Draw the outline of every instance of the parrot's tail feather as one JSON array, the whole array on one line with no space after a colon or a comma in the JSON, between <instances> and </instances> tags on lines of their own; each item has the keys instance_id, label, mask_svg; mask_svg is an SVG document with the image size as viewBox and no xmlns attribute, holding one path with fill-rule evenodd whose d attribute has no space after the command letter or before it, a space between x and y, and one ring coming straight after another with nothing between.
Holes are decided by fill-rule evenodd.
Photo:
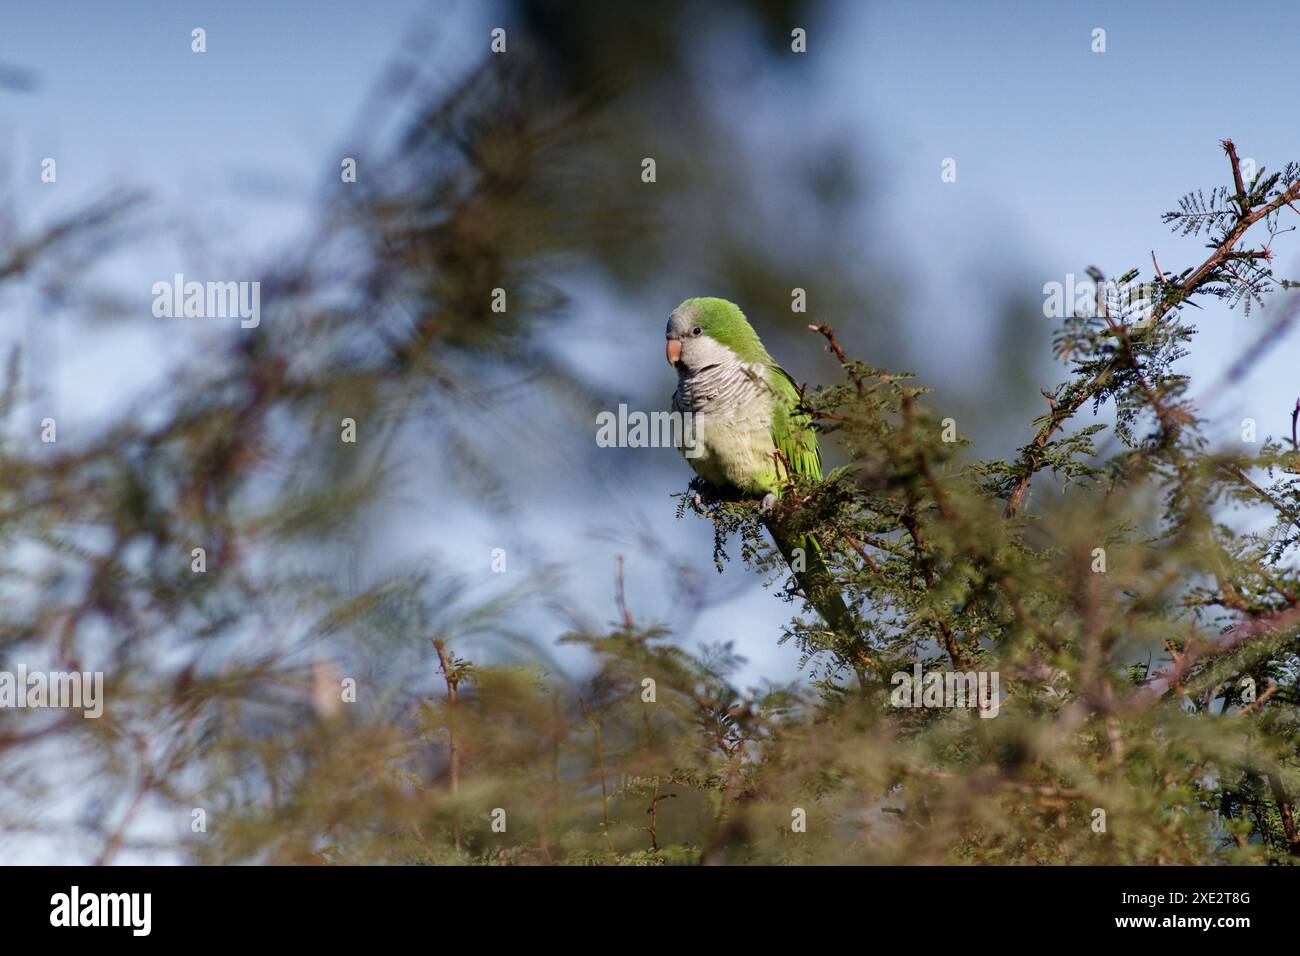
<instances>
[{"instance_id":1,"label":"parrot's tail feather","mask_svg":"<svg viewBox=\"0 0 1300 956\"><path fill-rule=\"evenodd\" d=\"M829 627L851 633L854 629L853 618L843 598L838 585L825 561L821 547L816 537L807 533L791 535L782 531L773 523L768 523L768 529L791 570L799 586Z\"/></svg>"}]
</instances>

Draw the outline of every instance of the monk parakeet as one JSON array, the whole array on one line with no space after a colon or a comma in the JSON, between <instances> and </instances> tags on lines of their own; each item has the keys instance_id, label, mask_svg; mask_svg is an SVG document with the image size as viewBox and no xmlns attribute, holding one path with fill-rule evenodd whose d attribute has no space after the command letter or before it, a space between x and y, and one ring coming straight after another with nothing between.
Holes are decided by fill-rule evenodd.
<instances>
[{"instance_id":1,"label":"monk parakeet","mask_svg":"<svg viewBox=\"0 0 1300 956\"><path fill-rule=\"evenodd\" d=\"M816 437L807 413L798 410L799 392L794 379L769 356L756 332L737 305L721 298L688 298L671 313L667 326L667 359L678 375L678 385L672 401L674 412L692 414L696 444L686 456L698 476L722 492L761 499L765 512L772 509L787 478L786 462L796 475L821 478L821 462ZM787 533L777 521L769 519L766 526L801 586L828 624L839 629L850 625L851 618L824 561L820 546L812 535Z\"/></svg>"}]
</instances>

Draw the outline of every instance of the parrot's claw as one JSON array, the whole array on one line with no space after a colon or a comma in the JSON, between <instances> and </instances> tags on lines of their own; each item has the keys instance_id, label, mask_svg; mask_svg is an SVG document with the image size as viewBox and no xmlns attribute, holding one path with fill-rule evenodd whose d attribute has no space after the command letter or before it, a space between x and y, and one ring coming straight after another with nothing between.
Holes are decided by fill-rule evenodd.
<instances>
[{"instance_id":1,"label":"parrot's claw","mask_svg":"<svg viewBox=\"0 0 1300 956\"><path fill-rule=\"evenodd\" d=\"M760 508L763 512L771 511L775 506L777 502L777 496L773 493L767 493L761 501Z\"/></svg>"}]
</instances>

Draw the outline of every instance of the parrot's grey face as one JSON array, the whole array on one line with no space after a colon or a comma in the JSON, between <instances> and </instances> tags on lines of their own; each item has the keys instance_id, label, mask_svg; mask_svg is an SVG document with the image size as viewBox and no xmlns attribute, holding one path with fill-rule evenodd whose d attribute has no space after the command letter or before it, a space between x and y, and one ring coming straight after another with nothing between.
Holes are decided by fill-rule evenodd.
<instances>
[{"instance_id":1,"label":"parrot's grey face","mask_svg":"<svg viewBox=\"0 0 1300 956\"><path fill-rule=\"evenodd\" d=\"M716 340L705 334L697 319L696 309L679 308L670 315L666 331L667 345L666 352L668 362L682 375L691 375L708 367L724 363L734 358L730 350Z\"/></svg>"}]
</instances>

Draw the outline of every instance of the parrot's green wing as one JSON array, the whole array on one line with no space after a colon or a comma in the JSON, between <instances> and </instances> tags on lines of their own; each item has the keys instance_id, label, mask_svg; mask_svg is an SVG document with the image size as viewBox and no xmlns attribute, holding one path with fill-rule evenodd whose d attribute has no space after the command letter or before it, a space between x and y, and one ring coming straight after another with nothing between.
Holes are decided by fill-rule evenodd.
<instances>
[{"instance_id":1,"label":"parrot's green wing","mask_svg":"<svg viewBox=\"0 0 1300 956\"><path fill-rule=\"evenodd\" d=\"M797 384L789 373L772 363L770 381L775 396L772 420L772 437L774 445L797 475L812 478L821 478L821 460L815 432L809 414L798 410L800 396ZM786 477L784 463L777 460L777 474L783 481Z\"/></svg>"},{"instance_id":2,"label":"parrot's green wing","mask_svg":"<svg viewBox=\"0 0 1300 956\"><path fill-rule=\"evenodd\" d=\"M770 383L774 393L772 424L772 441L780 453L776 466L777 479L783 482L787 476L782 456L796 475L817 479L821 479L821 460L815 432L808 413L798 410L800 395L797 383L785 370L771 362ZM830 627L851 633L855 625L834 577L826 563L823 550L815 535L795 532L770 520L767 524L774 541L807 596Z\"/></svg>"}]
</instances>

